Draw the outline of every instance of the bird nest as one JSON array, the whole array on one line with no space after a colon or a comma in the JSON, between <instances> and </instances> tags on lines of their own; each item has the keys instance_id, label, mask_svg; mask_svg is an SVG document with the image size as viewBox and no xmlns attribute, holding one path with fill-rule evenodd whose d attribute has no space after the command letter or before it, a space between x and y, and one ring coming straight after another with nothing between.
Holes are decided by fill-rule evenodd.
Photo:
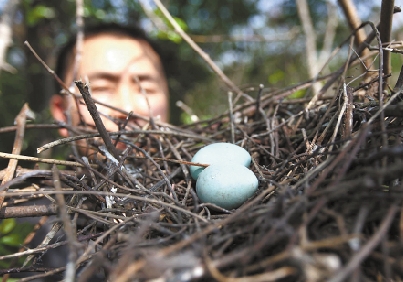
<instances>
[{"instance_id":1,"label":"bird nest","mask_svg":"<svg viewBox=\"0 0 403 282\"><path fill-rule=\"evenodd\" d=\"M150 122L150 127L127 129L111 136L126 144L127 149L115 156L102 141L90 143L100 154L93 159L78 158L66 164L68 169L32 170L17 168L12 178L2 184L0 190L6 190L4 206L0 214L2 218L59 214L58 218L43 244L4 256L0 260L24 257L29 263L22 267L11 266L0 273L36 272L35 276L26 279L56 275L77 276L79 281L85 281L92 277L114 281L191 281L202 278L208 281L272 281L283 278L287 281L343 281L350 278L360 281L399 280L403 278L403 268L401 263L403 230L402 211L402 126L403 112L399 103L402 87L400 79L392 92L379 91L385 78L378 76L353 88L344 81L344 67L338 72L282 90L270 91L260 88L256 99L246 99L221 116L180 127ZM200 148L214 142L232 142L244 148L252 155L251 169L259 180L258 192L238 209L226 210L209 203L200 202L195 191L195 181L190 178L189 161ZM67 246L67 261L66 266L52 269L40 262L42 254L61 245ZM297 90L308 88L320 81L326 82L320 92L311 99L286 99ZM40 196L50 198L47 205L29 205L29 201ZM57 141L41 149L71 142L71 138ZM51 241L58 229L65 231L57 242ZM23 207L14 205L17 199L28 201ZM95 134L76 137L84 139L101 135ZM28 186L35 187L35 191L21 189Z\"/></svg>"}]
</instances>

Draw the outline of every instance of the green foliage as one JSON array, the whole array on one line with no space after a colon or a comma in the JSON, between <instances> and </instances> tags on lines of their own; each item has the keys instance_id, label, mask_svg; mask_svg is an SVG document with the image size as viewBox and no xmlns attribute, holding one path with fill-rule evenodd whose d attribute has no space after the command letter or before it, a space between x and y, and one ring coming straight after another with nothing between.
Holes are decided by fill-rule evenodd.
<instances>
[{"instance_id":1,"label":"green foliage","mask_svg":"<svg viewBox=\"0 0 403 282\"><path fill-rule=\"evenodd\" d=\"M33 224L27 223L17 223L15 219L11 218L9 219L5 219L0 222L0 256L2 256L14 253L23 245L25 238L33 229ZM12 259L5 260L0 260L0 268L7 268L11 266ZM24 258L19 258L19 264L22 264Z\"/></svg>"},{"instance_id":2,"label":"green foliage","mask_svg":"<svg viewBox=\"0 0 403 282\"><path fill-rule=\"evenodd\" d=\"M87 18L101 20L117 20L118 18L117 11L115 7L112 2L108 1L97 1L85 0L84 3L84 17ZM74 4L76 3L71 3Z\"/></svg>"},{"instance_id":3,"label":"green foliage","mask_svg":"<svg viewBox=\"0 0 403 282\"><path fill-rule=\"evenodd\" d=\"M271 85L275 84L284 80L286 75L284 71L280 70L277 70L268 76L268 81Z\"/></svg>"},{"instance_id":4,"label":"green foliage","mask_svg":"<svg viewBox=\"0 0 403 282\"><path fill-rule=\"evenodd\" d=\"M28 25L32 26L36 24L39 21L43 19L50 19L55 17L55 12L54 8L44 6L40 5L28 10L28 12L26 15L26 21Z\"/></svg>"},{"instance_id":5,"label":"green foliage","mask_svg":"<svg viewBox=\"0 0 403 282\"><path fill-rule=\"evenodd\" d=\"M256 1L234 0L206 1L198 0L186 1L188 0L170 0L168 8L173 16L183 19L187 24L190 31L194 34L204 35L215 34L228 34L234 27L246 24L249 19L258 13L257 5Z\"/></svg>"},{"instance_id":6,"label":"green foliage","mask_svg":"<svg viewBox=\"0 0 403 282\"><path fill-rule=\"evenodd\" d=\"M298 90L292 94L287 96L286 99L295 99L304 98L307 92L307 90L305 89L302 89Z\"/></svg>"},{"instance_id":7,"label":"green foliage","mask_svg":"<svg viewBox=\"0 0 403 282\"><path fill-rule=\"evenodd\" d=\"M0 234L4 235L10 233L14 228L16 224L16 223L14 219L4 219L2 223L0 225Z\"/></svg>"},{"instance_id":8,"label":"green foliage","mask_svg":"<svg viewBox=\"0 0 403 282\"><path fill-rule=\"evenodd\" d=\"M185 112L184 111L181 115L181 120L182 124L187 125L189 125L197 121L202 120L207 120L212 118L212 115L206 115L198 116L189 114ZM199 118L197 119L199 120L195 120L195 117Z\"/></svg>"},{"instance_id":9,"label":"green foliage","mask_svg":"<svg viewBox=\"0 0 403 282\"><path fill-rule=\"evenodd\" d=\"M154 11L155 15L159 17L164 23L168 28L167 30L158 30L156 34L156 37L161 40L168 40L172 41L176 43L180 43L182 39L180 35L175 31L173 26L172 25L169 20L164 17L160 9L154 9ZM176 17L174 19L175 21L181 28L183 30L186 32L188 29L188 27L184 20L180 18Z\"/></svg>"}]
</instances>

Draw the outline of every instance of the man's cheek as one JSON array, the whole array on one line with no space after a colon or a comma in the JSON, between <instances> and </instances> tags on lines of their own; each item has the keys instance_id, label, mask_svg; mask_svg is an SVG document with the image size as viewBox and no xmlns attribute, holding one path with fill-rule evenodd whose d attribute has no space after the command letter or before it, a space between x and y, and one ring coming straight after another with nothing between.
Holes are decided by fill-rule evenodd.
<instances>
[{"instance_id":1,"label":"man's cheek","mask_svg":"<svg viewBox=\"0 0 403 282\"><path fill-rule=\"evenodd\" d=\"M168 104L167 99L163 96L159 95L155 95L151 100L150 98L150 104L152 108L154 117L155 116L159 115L164 116L166 113L168 108Z\"/></svg>"}]
</instances>

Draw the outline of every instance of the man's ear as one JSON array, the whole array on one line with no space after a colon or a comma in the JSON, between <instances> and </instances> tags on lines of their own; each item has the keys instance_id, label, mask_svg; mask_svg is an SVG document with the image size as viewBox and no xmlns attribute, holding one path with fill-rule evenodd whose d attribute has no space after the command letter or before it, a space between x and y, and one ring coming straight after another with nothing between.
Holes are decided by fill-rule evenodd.
<instances>
[{"instance_id":1,"label":"man's ear","mask_svg":"<svg viewBox=\"0 0 403 282\"><path fill-rule=\"evenodd\" d=\"M66 117L65 113L66 107L66 103L65 98L60 95L56 94L51 97L50 104L50 109L51 113L56 121L60 121L66 123ZM59 129L59 134L63 137L67 137L68 135L67 129L63 128Z\"/></svg>"}]
</instances>

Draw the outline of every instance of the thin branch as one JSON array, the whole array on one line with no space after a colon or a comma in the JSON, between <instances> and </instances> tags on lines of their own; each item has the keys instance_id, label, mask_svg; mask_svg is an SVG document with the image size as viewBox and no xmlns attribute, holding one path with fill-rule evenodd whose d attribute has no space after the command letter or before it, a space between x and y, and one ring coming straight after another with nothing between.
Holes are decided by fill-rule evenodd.
<instances>
[{"instance_id":1,"label":"thin branch","mask_svg":"<svg viewBox=\"0 0 403 282\"><path fill-rule=\"evenodd\" d=\"M69 90L65 83L60 79L57 75L40 57L35 51L29 43L28 41L24 41L24 43L33 54L38 61L44 66L47 71L48 72L53 75L56 80L68 93L72 94Z\"/></svg>"},{"instance_id":2,"label":"thin branch","mask_svg":"<svg viewBox=\"0 0 403 282\"><path fill-rule=\"evenodd\" d=\"M328 58L331 53L331 51L333 47L334 39L336 34L336 30L338 26L338 19L337 8L334 4L329 1L327 4L327 21L326 28L325 37L323 41L323 48L321 53L318 59L318 65L320 70L323 69L328 61Z\"/></svg>"},{"instance_id":3,"label":"thin branch","mask_svg":"<svg viewBox=\"0 0 403 282\"><path fill-rule=\"evenodd\" d=\"M210 56L206 53L188 36L174 19L166 8L161 2L160 0L153 0L155 4L156 4L163 14L169 21L172 26L173 26L175 30L192 48L194 50L202 57L211 68L230 89L237 94L234 100L234 105L243 94L243 91L231 81L215 63L211 60Z\"/></svg>"},{"instance_id":4,"label":"thin branch","mask_svg":"<svg viewBox=\"0 0 403 282\"><path fill-rule=\"evenodd\" d=\"M66 266L65 281L71 282L75 281L76 272L76 268L75 263L77 257L76 250L76 245L77 243L75 233L75 228L73 227L67 212L67 208L65 200L63 194L56 194L55 197L59 207L60 216L63 223L66 234L69 252L68 255L68 260ZM59 192L62 191L60 181L59 172L54 164L52 169L53 175L53 179L55 190Z\"/></svg>"},{"instance_id":5,"label":"thin branch","mask_svg":"<svg viewBox=\"0 0 403 282\"><path fill-rule=\"evenodd\" d=\"M88 84L84 84L84 83L80 81L75 81L76 85L82 95L88 110L92 118L93 119L98 131L106 146L108 150L113 156L115 158L119 161L119 154L117 150L113 145L104 124L103 123L98 113L97 108L91 96Z\"/></svg>"},{"instance_id":6,"label":"thin branch","mask_svg":"<svg viewBox=\"0 0 403 282\"><path fill-rule=\"evenodd\" d=\"M164 136L167 135L176 136L187 137L210 142L214 142L214 140L203 136L194 134L178 132L171 131L153 130L130 130L132 131L127 131L109 132L109 136L125 135L138 134L159 134ZM92 138L96 137L100 137L100 133L95 133L93 134L87 134L83 135L64 138L48 143L41 147L37 148L37 153L40 153L46 150L54 147L59 145L66 144L70 142L82 139Z\"/></svg>"},{"instance_id":7,"label":"thin branch","mask_svg":"<svg viewBox=\"0 0 403 282\"><path fill-rule=\"evenodd\" d=\"M233 103L233 94L232 92L228 92L228 95L229 111L230 124L231 130L231 143L234 144L235 142L235 128L234 130L235 124L234 118Z\"/></svg>"},{"instance_id":8,"label":"thin branch","mask_svg":"<svg viewBox=\"0 0 403 282\"><path fill-rule=\"evenodd\" d=\"M269 37L266 35L255 34L251 35L219 35L221 34L213 35L192 35L194 34L189 35L195 42L202 43L222 43L226 41L235 42L263 42L268 43L272 42L289 41L293 40L299 33L296 28L294 28L288 31L285 31L285 33L277 34L271 37Z\"/></svg>"},{"instance_id":9,"label":"thin branch","mask_svg":"<svg viewBox=\"0 0 403 282\"><path fill-rule=\"evenodd\" d=\"M364 29L359 29L361 22L360 18L359 18L357 10L352 0L338 0L339 5L342 9L344 13L349 25L352 31L356 30L354 39L357 49L364 41L366 37L367 39L366 33ZM363 57L367 57L369 55L369 51L366 48L359 51L358 52L359 56ZM366 69L371 69L371 62L368 60L364 60L364 64Z\"/></svg>"},{"instance_id":10,"label":"thin branch","mask_svg":"<svg viewBox=\"0 0 403 282\"><path fill-rule=\"evenodd\" d=\"M16 155L20 154L23 145L24 137L24 131L25 127L26 119L34 119L34 114L27 104L24 104L20 112L17 116L15 120L17 127L12 153ZM18 161L15 159L10 159L6 172L5 176L3 178L1 185L3 185L7 182L13 179L13 176L17 166ZM7 191L8 187L6 187L3 193L0 194L0 209L2 208L5 196L5 192Z\"/></svg>"},{"instance_id":11,"label":"thin branch","mask_svg":"<svg viewBox=\"0 0 403 282\"><path fill-rule=\"evenodd\" d=\"M13 218L34 217L36 217L48 215L53 215L57 214L57 206L53 204L49 204L51 205L35 205L27 206L7 207L3 207L0 211L0 219Z\"/></svg>"},{"instance_id":12,"label":"thin branch","mask_svg":"<svg viewBox=\"0 0 403 282\"><path fill-rule=\"evenodd\" d=\"M380 40L382 44L391 42L391 38L392 22L394 10L394 0L382 0L381 8L380 21L379 30L380 36ZM388 74L391 72L390 51L383 51L383 73ZM385 89L389 79L386 78L382 86ZM383 47L381 45L379 48Z\"/></svg>"},{"instance_id":13,"label":"thin branch","mask_svg":"<svg viewBox=\"0 0 403 282\"><path fill-rule=\"evenodd\" d=\"M0 152L0 158L29 161L36 162L52 164L69 166L78 167L86 167L86 166L80 163L71 161L66 161L54 159L46 159L21 155L17 154L12 154ZM92 167L96 168L97 166L98 165L91 164Z\"/></svg>"},{"instance_id":14,"label":"thin branch","mask_svg":"<svg viewBox=\"0 0 403 282\"><path fill-rule=\"evenodd\" d=\"M327 281L334 282L338 282L345 281L349 274L357 268L363 260L367 258L371 251L378 245L389 229L389 228L394 217L398 210L398 206L394 203L390 208L388 213L380 225L379 229L371 238L365 246L350 259L347 265L344 269L339 270L333 278Z\"/></svg>"},{"instance_id":15,"label":"thin branch","mask_svg":"<svg viewBox=\"0 0 403 282\"><path fill-rule=\"evenodd\" d=\"M316 32L313 26L312 20L309 12L308 5L306 0L296 0L298 14L300 19L302 23L306 40L305 41L306 61L308 73L310 78L316 78L318 74L318 67L317 48L316 43L317 45L317 37ZM320 90L320 84L314 83L312 86L313 93L315 97L316 97Z\"/></svg>"}]
</instances>

